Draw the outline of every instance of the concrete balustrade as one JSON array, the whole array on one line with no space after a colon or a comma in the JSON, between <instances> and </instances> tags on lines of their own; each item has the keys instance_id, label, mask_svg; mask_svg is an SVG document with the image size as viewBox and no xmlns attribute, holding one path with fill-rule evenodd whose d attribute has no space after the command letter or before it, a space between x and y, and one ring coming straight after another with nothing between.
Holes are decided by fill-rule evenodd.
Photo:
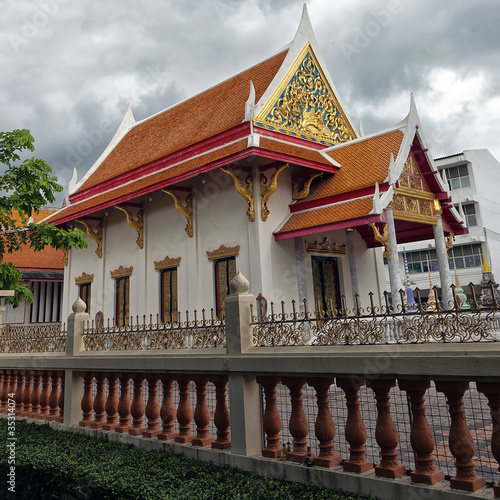
<instances>
[{"instance_id":1,"label":"concrete balustrade","mask_svg":"<svg viewBox=\"0 0 500 500\"><path fill-rule=\"evenodd\" d=\"M500 481L491 488L485 488L485 479L477 472L474 455L477 443L466 422L463 399L468 392L469 383L477 381L477 390L485 396L489 406L487 439L495 461L500 461L500 375L498 371L499 347L497 343L460 345L379 345L254 347L250 308L256 299L244 288L234 289L226 304L226 348L145 352L141 351L85 352L82 343L83 323L88 317L78 302L68 320L67 353L46 353L43 370L33 370L35 357L30 354L4 354L0 359L0 413L7 414L12 393L17 415L36 420L51 420L51 425L152 448L171 447L188 457L235 465L257 472L290 480L310 480L332 487L389 498L464 498L472 492L479 498L500 498ZM441 420L449 420L449 452L456 464L456 474L448 482L435 461L436 443L427 415L432 403L426 401L432 383L448 402ZM410 470L399 461L397 448L400 437L391 393L395 387L407 394L411 416L411 448L414 458ZM333 416L330 405L334 387L342 397L346 417ZM380 455L375 461L366 457L367 440L375 443ZM367 427L365 407L368 396L377 422ZM335 449L334 441L344 435L349 451ZM289 450L282 447L284 432L292 436Z\"/></svg>"}]
</instances>

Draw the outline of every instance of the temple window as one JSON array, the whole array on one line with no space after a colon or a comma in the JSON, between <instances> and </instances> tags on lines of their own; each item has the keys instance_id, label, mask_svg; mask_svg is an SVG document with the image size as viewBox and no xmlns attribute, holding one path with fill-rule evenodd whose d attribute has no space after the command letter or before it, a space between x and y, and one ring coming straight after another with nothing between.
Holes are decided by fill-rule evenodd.
<instances>
[{"instance_id":1,"label":"temple window","mask_svg":"<svg viewBox=\"0 0 500 500\"><path fill-rule=\"evenodd\" d=\"M326 317L332 317L334 314L333 310L340 310L340 292L338 266L337 259L332 257L326 257L312 256L312 267L315 309L320 313Z\"/></svg>"},{"instance_id":2,"label":"temple window","mask_svg":"<svg viewBox=\"0 0 500 500\"><path fill-rule=\"evenodd\" d=\"M130 294L130 276L133 270L133 267L125 268L121 266L117 269L110 272L112 278L115 279L115 324L118 326L127 326L129 322Z\"/></svg>"},{"instance_id":3,"label":"temple window","mask_svg":"<svg viewBox=\"0 0 500 500\"><path fill-rule=\"evenodd\" d=\"M90 313L91 297L91 283L93 282L94 276L93 274L88 274L83 272L81 276L75 278L75 284L78 286L79 296L85 304L86 306L85 312Z\"/></svg>"},{"instance_id":4,"label":"temple window","mask_svg":"<svg viewBox=\"0 0 500 500\"><path fill-rule=\"evenodd\" d=\"M215 284L216 313L218 318L224 317L225 303L225 299L229 292L229 284L235 275L236 273L236 257L227 257L214 260Z\"/></svg>"},{"instance_id":5,"label":"temple window","mask_svg":"<svg viewBox=\"0 0 500 500\"><path fill-rule=\"evenodd\" d=\"M88 282L79 285L79 297L82 299L86 306L85 312L89 312L90 311L91 289L91 284L92 283Z\"/></svg>"},{"instance_id":6,"label":"temple window","mask_svg":"<svg viewBox=\"0 0 500 500\"><path fill-rule=\"evenodd\" d=\"M177 285L177 267L173 267L160 270L160 294L161 302L160 306L161 312L161 318L162 322L167 323L177 322L178 318L178 308Z\"/></svg>"}]
</instances>

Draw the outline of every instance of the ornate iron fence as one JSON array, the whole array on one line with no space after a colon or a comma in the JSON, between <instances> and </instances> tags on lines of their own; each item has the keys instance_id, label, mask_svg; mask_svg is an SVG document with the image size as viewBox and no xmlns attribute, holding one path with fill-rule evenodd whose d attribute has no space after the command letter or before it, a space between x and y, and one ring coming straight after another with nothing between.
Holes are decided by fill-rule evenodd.
<instances>
[{"instance_id":1,"label":"ornate iron fence","mask_svg":"<svg viewBox=\"0 0 500 500\"><path fill-rule=\"evenodd\" d=\"M470 300L465 300L457 292L459 288L453 287L454 302L446 305L441 301L423 302L417 288L415 302L409 305L405 299L404 291L400 290L402 306L397 310L391 305L388 292L384 292L384 304L375 305L373 292L369 294L369 307L361 307L359 297L356 295L356 306L352 309L347 308L345 295L341 297L341 309L336 309L331 299L324 308L317 302L313 311L309 310L306 298L298 311L296 302L292 300L292 312L287 312L283 300L281 304L281 311L276 314L274 303L270 303L270 314L259 309L256 316L252 307L253 341L255 346L326 345L382 344L395 343L459 342L500 341L500 300L491 284L492 297L477 299L474 292L474 286L470 283L472 296ZM437 298L437 288L434 286L434 293Z\"/></svg>"},{"instance_id":2,"label":"ornate iron fence","mask_svg":"<svg viewBox=\"0 0 500 500\"><path fill-rule=\"evenodd\" d=\"M177 315L178 320L173 322L162 322L157 314L155 323L151 314L148 323L144 314L142 323L139 320L139 316L131 317L127 325L116 325L114 320L107 320L107 325L101 324L96 324L93 320L85 325L83 335L85 350L89 351L110 350L144 350L196 348L210 348L225 347L226 343L225 326L225 318L216 318L213 308L208 319L203 308L201 320L194 310L194 317L191 321L188 311L185 315L185 321L181 321L181 312Z\"/></svg>"},{"instance_id":3,"label":"ornate iron fence","mask_svg":"<svg viewBox=\"0 0 500 500\"><path fill-rule=\"evenodd\" d=\"M64 324L58 323L45 323L43 324L20 325L14 326L7 324L1 326L0 333L0 352L5 353L56 352L64 352L66 349L66 340L67 336Z\"/></svg>"}]
</instances>

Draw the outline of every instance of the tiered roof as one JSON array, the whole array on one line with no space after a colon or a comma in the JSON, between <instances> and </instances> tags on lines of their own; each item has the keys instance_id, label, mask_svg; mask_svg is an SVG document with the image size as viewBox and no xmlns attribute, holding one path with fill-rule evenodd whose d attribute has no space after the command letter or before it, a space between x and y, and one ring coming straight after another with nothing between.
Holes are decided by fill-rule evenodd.
<instances>
[{"instance_id":1,"label":"tiered roof","mask_svg":"<svg viewBox=\"0 0 500 500\"><path fill-rule=\"evenodd\" d=\"M321 179L315 180L308 197L290 205L290 214L275 232L276 240L343 227L365 225L370 222L383 222L383 210L393 198L399 177L410 154L418 154L420 169L426 177L426 185L443 204L446 231L458 234L464 230L449 202L449 197L428 153L413 99L406 119L387 131L365 137L358 136L338 96L320 53L305 7L301 23L292 43L274 56L231 78L181 103L138 123L129 109L115 136L100 158L78 184L74 179L70 188L70 204L47 220L60 224L186 180L201 173L251 157L257 157L285 162L304 168L326 172ZM405 227L408 237L411 228Z\"/></svg>"}]
</instances>

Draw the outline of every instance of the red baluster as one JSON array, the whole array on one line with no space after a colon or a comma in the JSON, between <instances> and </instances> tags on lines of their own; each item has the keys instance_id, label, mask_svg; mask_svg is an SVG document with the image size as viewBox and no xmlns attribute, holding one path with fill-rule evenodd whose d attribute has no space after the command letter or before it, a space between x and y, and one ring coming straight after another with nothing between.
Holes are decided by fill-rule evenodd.
<instances>
[{"instance_id":1,"label":"red baluster","mask_svg":"<svg viewBox=\"0 0 500 500\"><path fill-rule=\"evenodd\" d=\"M490 409L492 422L491 452L498 464L500 465L500 383L496 382L477 382L477 389L487 397ZM500 497L500 481L493 486L495 497ZM498 469L500 473L500 467Z\"/></svg>"},{"instance_id":2,"label":"red baluster","mask_svg":"<svg viewBox=\"0 0 500 500\"><path fill-rule=\"evenodd\" d=\"M314 465L329 468L339 464L342 460L341 456L335 454L334 445L333 440L335 436L335 425L330 411L329 402L329 391L330 387L334 382L334 378L310 378L307 383L315 388L318 410L315 426L315 434L320 443L319 446L320 452L318 456L314 457L313 461Z\"/></svg>"},{"instance_id":3,"label":"red baluster","mask_svg":"<svg viewBox=\"0 0 500 500\"><path fill-rule=\"evenodd\" d=\"M90 428L96 429L101 428L106 422L105 418L106 414L105 415L106 397L105 393L106 381L106 377L104 373L100 372L95 374L96 382L96 395L93 402L94 420L91 424Z\"/></svg>"},{"instance_id":4,"label":"red baluster","mask_svg":"<svg viewBox=\"0 0 500 500\"><path fill-rule=\"evenodd\" d=\"M15 414L19 416L23 408L23 403L24 375L24 371L15 371L16 378L15 401Z\"/></svg>"},{"instance_id":5,"label":"red baluster","mask_svg":"<svg viewBox=\"0 0 500 500\"><path fill-rule=\"evenodd\" d=\"M115 428L115 432L123 433L128 432L131 426L130 421L131 402L129 392L130 394L130 375L123 373L120 376L121 393L118 406L119 420L119 425Z\"/></svg>"},{"instance_id":6,"label":"red baluster","mask_svg":"<svg viewBox=\"0 0 500 500\"><path fill-rule=\"evenodd\" d=\"M162 431L158 436L158 440L167 440L174 439L178 434L174 430L174 422L176 415L176 411L172 396L172 387L173 379L171 375L163 375L161 378L163 389L163 400L160 412L160 416L162 420Z\"/></svg>"},{"instance_id":7,"label":"red baluster","mask_svg":"<svg viewBox=\"0 0 500 500\"><path fill-rule=\"evenodd\" d=\"M49 413L50 383L51 375L52 372L42 372L42 387L40 399L40 418L45 419L48 417Z\"/></svg>"},{"instance_id":8,"label":"red baluster","mask_svg":"<svg viewBox=\"0 0 500 500\"><path fill-rule=\"evenodd\" d=\"M155 438L161 431L159 427L160 407L158 399L158 375L154 374L149 376L148 377L148 399L146 409L147 424L148 426L143 435L148 438Z\"/></svg>"},{"instance_id":9,"label":"red baluster","mask_svg":"<svg viewBox=\"0 0 500 500\"><path fill-rule=\"evenodd\" d=\"M189 376L179 376L177 379L179 387L179 391L180 399L177 411L177 419L179 423L179 435L175 437L175 441L181 443L190 443L194 437L191 433L192 412L189 400L189 388L190 380Z\"/></svg>"},{"instance_id":10,"label":"red baluster","mask_svg":"<svg viewBox=\"0 0 500 500\"><path fill-rule=\"evenodd\" d=\"M31 400L31 416L34 418L40 418L40 407L41 389L40 385L41 385L41 371L35 371L33 377L33 386Z\"/></svg>"},{"instance_id":11,"label":"red baluster","mask_svg":"<svg viewBox=\"0 0 500 500\"><path fill-rule=\"evenodd\" d=\"M1 370L1 384L2 382L0 393L0 413L7 413L7 400L8 388L10 381L10 373L6 370Z\"/></svg>"},{"instance_id":12,"label":"red baluster","mask_svg":"<svg viewBox=\"0 0 500 500\"><path fill-rule=\"evenodd\" d=\"M134 392L131 409L132 421L132 427L128 430L129 434L137 436L142 435L145 429L143 422L143 418L145 410L145 407L142 395L144 378L144 374L136 374L132 376L133 382Z\"/></svg>"},{"instance_id":13,"label":"red baluster","mask_svg":"<svg viewBox=\"0 0 500 500\"><path fill-rule=\"evenodd\" d=\"M49 414L46 419L50 421L56 421L59 416L59 405L58 407L60 392L60 372L51 372L51 379L52 381L51 386L51 390L49 398Z\"/></svg>"},{"instance_id":14,"label":"red baluster","mask_svg":"<svg viewBox=\"0 0 500 500\"><path fill-rule=\"evenodd\" d=\"M283 377L281 382L289 388L291 401L291 414L289 424L289 429L293 439L293 450L287 454L286 460L301 463L307 461L307 438L309 426L303 409L302 386L306 383L306 379L301 377Z\"/></svg>"},{"instance_id":15,"label":"red baluster","mask_svg":"<svg viewBox=\"0 0 500 500\"><path fill-rule=\"evenodd\" d=\"M257 383L261 384L264 389L265 405L265 409L263 417L263 429L266 435L267 446L262 451L262 456L270 458L277 458L281 456L282 452L282 447L280 443L281 419L277 408L276 385L281 382L281 377L268 377L262 376L256 378Z\"/></svg>"},{"instance_id":16,"label":"red baluster","mask_svg":"<svg viewBox=\"0 0 500 500\"><path fill-rule=\"evenodd\" d=\"M399 387L408 393L413 418L410 437L411 445L416 457L416 469L411 474L411 478L412 482L431 485L443 480L444 476L443 472L436 469L434 462L434 457L433 452L435 448L435 442L434 437L430 429L426 416L424 401L424 396L426 391L430 386L430 381L426 380L399 380Z\"/></svg>"},{"instance_id":17,"label":"red baluster","mask_svg":"<svg viewBox=\"0 0 500 500\"><path fill-rule=\"evenodd\" d=\"M15 375L17 372L13 370L8 370L9 375L9 382L8 389L7 400L11 400L13 399L15 395L16 385L16 377Z\"/></svg>"},{"instance_id":18,"label":"red baluster","mask_svg":"<svg viewBox=\"0 0 500 500\"><path fill-rule=\"evenodd\" d=\"M228 449L231 447L230 434L230 414L227 402L227 389L228 377L225 375L216 375L210 377L210 381L215 385L216 393L216 406L214 416L214 422L217 428L217 439L212 444L212 449Z\"/></svg>"},{"instance_id":19,"label":"red baluster","mask_svg":"<svg viewBox=\"0 0 500 500\"><path fill-rule=\"evenodd\" d=\"M64 419L64 401L65 379L65 372L59 372L59 374L61 382L61 389L58 402L59 414L57 418L56 417L56 422L63 423Z\"/></svg>"},{"instance_id":20,"label":"red baluster","mask_svg":"<svg viewBox=\"0 0 500 500\"><path fill-rule=\"evenodd\" d=\"M194 414L194 418L197 428L197 435L192 441L192 445L197 446L206 446L212 443L215 440L209 434L210 413L206 399L208 379L208 376L204 375L199 375L194 378L196 384L197 400Z\"/></svg>"},{"instance_id":21,"label":"red baluster","mask_svg":"<svg viewBox=\"0 0 500 500\"><path fill-rule=\"evenodd\" d=\"M477 476L474 469L475 465L472 459L474 455L474 442L466 423L463 405L463 398L464 394L469 388L469 383L464 381L435 381L436 388L439 392L443 392L446 396L451 419L451 423L449 435L449 444L450 450L454 457L457 473L455 477L451 478L450 482L451 488L473 492L485 486L486 482L484 477Z\"/></svg>"},{"instance_id":22,"label":"red baluster","mask_svg":"<svg viewBox=\"0 0 500 500\"><path fill-rule=\"evenodd\" d=\"M83 376L84 382L84 392L82 398L81 404L81 408L83 413L83 417L79 424L80 427L86 427L91 425L93 418L93 399L92 392L93 374L89 372L85 372Z\"/></svg>"},{"instance_id":23,"label":"red baluster","mask_svg":"<svg viewBox=\"0 0 500 500\"><path fill-rule=\"evenodd\" d=\"M375 432L376 441L381 450L381 461L375 468L375 472L376 476L394 479L403 475L406 471L406 467L399 462L397 456L397 447L399 439L397 430L391 415L389 399L390 400L389 392L396 384L395 379L377 379L373 380L367 380L367 386L371 388L374 392L376 400L377 412L377 420Z\"/></svg>"},{"instance_id":24,"label":"red baluster","mask_svg":"<svg viewBox=\"0 0 500 500\"><path fill-rule=\"evenodd\" d=\"M23 401L23 408L21 412L21 416L29 417L31 414L31 403L32 389L33 371L25 371L25 383Z\"/></svg>"},{"instance_id":25,"label":"red baluster","mask_svg":"<svg viewBox=\"0 0 500 500\"><path fill-rule=\"evenodd\" d=\"M343 471L361 473L373 468L373 463L366 459L365 446L367 435L366 429L360 412L359 393L360 388L365 385L364 379L356 378L337 378L337 384L344 392L348 411L347 420L345 427L345 437L350 446L350 458L343 463Z\"/></svg>"},{"instance_id":26,"label":"red baluster","mask_svg":"<svg viewBox=\"0 0 500 500\"><path fill-rule=\"evenodd\" d=\"M103 430L110 431L114 430L118 425L118 402L117 387L118 373L107 373L108 385L108 396L106 402L105 409L107 417L106 422L103 426Z\"/></svg>"}]
</instances>

